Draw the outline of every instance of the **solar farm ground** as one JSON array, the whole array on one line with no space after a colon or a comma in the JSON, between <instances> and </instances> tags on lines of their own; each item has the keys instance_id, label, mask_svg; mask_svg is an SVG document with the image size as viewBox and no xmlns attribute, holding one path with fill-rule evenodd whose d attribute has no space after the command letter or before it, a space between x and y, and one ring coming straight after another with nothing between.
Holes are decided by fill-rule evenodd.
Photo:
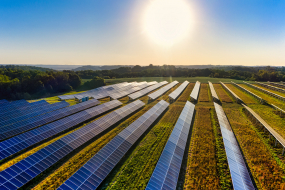
<instances>
[{"instance_id":1,"label":"solar farm ground","mask_svg":"<svg viewBox=\"0 0 285 190\"><path fill-rule=\"evenodd\" d=\"M178 182L177 189L233 189L226 153L220 128L208 84L203 82L211 81L216 82L213 78L209 78L193 77L193 81L188 78L180 78L179 82L186 80L191 82L178 98L140 138L117 165L103 182L98 189L144 189L147 185L158 160L181 112L187 100L190 101L190 94L194 86L195 81L199 78L201 86L193 122L186 147ZM281 145L275 146L274 138L269 138L269 134L257 125L247 114L242 106L236 103L235 98L219 84L213 84L238 142L255 185L259 189L285 189L285 162ZM161 100L169 101L167 96L176 89L180 83L155 100L149 103L147 94L139 99L147 105L116 124L110 129L62 159L26 185L21 189L56 189L70 177L113 138L129 125L150 109ZM244 92L232 84L226 83L227 87L240 97L244 102L258 114L274 129L285 139L285 118L268 105L262 105L252 96ZM22 152L0 163L0 171L5 169L61 138L112 112L111 110L82 124L71 130L67 131ZM285 110L285 103L245 84L240 85L273 104ZM56 97L44 98L50 103L59 102ZM128 97L118 99L123 103L121 107L129 103ZM155 81L159 82L167 78L152 78L148 81ZM130 80L112 79L112 83L116 83ZM110 98L100 99L100 103L110 102ZM71 104L76 104L76 100L67 100ZM129 81L140 81L133 78ZM178 80L174 76L171 80ZM234 81L230 79L222 82Z\"/></svg>"}]
</instances>

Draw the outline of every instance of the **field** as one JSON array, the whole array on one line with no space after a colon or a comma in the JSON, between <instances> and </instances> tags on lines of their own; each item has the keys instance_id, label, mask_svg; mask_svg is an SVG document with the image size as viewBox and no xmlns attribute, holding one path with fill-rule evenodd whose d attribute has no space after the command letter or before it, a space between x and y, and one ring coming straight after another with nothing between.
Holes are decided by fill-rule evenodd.
<instances>
[{"instance_id":1,"label":"field","mask_svg":"<svg viewBox=\"0 0 285 190\"><path fill-rule=\"evenodd\" d=\"M202 83L208 83L208 81L211 81L213 83L226 82L230 82L232 81L236 83L242 83L242 80L228 79L224 78L220 78L202 77L143 77L139 78L127 78L109 79L105 79L106 83L109 84L113 84L123 82L129 82L138 81L136 82L148 81L146 82L157 81L157 82L166 81L171 82L176 80L181 83L182 82L183 82L186 80L190 82L194 82L199 81Z\"/></svg>"},{"instance_id":2,"label":"field","mask_svg":"<svg viewBox=\"0 0 285 190\"><path fill-rule=\"evenodd\" d=\"M136 142L109 174L98 188L111 190L132 189L145 189L160 157L162 152L186 102L190 100L190 94L193 89L196 80L202 81L198 100L195 104L195 111L190 129L177 184L177 190L188 189L233 189L232 181L220 127L208 84L208 80L215 83L220 81L220 79L201 77L186 78L190 83L181 94ZM258 126L255 122L224 88L216 83L214 87L221 101L222 106L230 123L252 178L257 189L285 189L285 158L282 154L283 147L279 144L275 145L274 137L269 138L269 133ZM69 178L112 139L161 100L169 102L168 95L180 86L185 78L177 78L173 77L170 81L178 80L180 83L150 103L147 94L138 99L144 102L145 106L120 121L98 136L76 149L26 184L20 189L32 189L36 190L47 189L56 189ZM232 84L225 84L285 139L285 117L281 116L270 105L262 105L250 95L244 92ZM119 108L117 108L82 123L71 129L56 135L22 151L5 160L0 161L0 172L24 159L59 139L93 122ZM277 99L267 95L244 84L240 85L280 108L285 109L285 104ZM108 84L125 81L158 81L168 80L164 78L148 78L146 79L107 79ZM128 96L118 99L123 103L121 107L130 103ZM53 96L45 99L50 103L60 102L57 97ZM102 103L110 102L109 97L98 100ZM72 105L77 104L76 100L67 100ZM230 79L223 79L227 82L233 81ZM70 92L74 94L79 92Z\"/></svg>"},{"instance_id":3,"label":"field","mask_svg":"<svg viewBox=\"0 0 285 190\"><path fill-rule=\"evenodd\" d=\"M282 178L284 175L284 168L280 167L277 163L273 156L256 132L255 128L242 111L241 105L240 107L234 108L230 108L224 109L229 119L231 125L234 131L240 146L242 148L244 156L250 169L251 173L258 188L259 189L283 189L285 184Z\"/></svg>"},{"instance_id":4,"label":"field","mask_svg":"<svg viewBox=\"0 0 285 190\"><path fill-rule=\"evenodd\" d=\"M208 90L209 92L208 88L208 84L201 84L200 91L198 99L199 102L209 102L209 99Z\"/></svg>"},{"instance_id":5,"label":"field","mask_svg":"<svg viewBox=\"0 0 285 190\"><path fill-rule=\"evenodd\" d=\"M285 97L285 93L284 92L280 92L276 90L270 89L258 84L252 84L254 85L265 90L272 92L281 96Z\"/></svg>"},{"instance_id":6,"label":"field","mask_svg":"<svg viewBox=\"0 0 285 190\"><path fill-rule=\"evenodd\" d=\"M225 91L225 89L220 85L222 84L213 84L214 87L216 91L218 96L219 96L219 99L223 102L228 103L232 103L234 101L232 97L228 94L229 93Z\"/></svg>"},{"instance_id":7,"label":"field","mask_svg":"<svg viewBox=\"0 0 285 190\"><path fill-rule=\"evenodd\" d=\"M195 121L193 128L193 133L192 131L190 146L188 154L188 158L187 169L185 179L184 189L220 189L220 183L217 165L216 147L214 131L211 120L211 115L210 111L214 108L198 108L196 112ZM203 137L208 137L202 141Z\"/></svg>"}]
</instances>

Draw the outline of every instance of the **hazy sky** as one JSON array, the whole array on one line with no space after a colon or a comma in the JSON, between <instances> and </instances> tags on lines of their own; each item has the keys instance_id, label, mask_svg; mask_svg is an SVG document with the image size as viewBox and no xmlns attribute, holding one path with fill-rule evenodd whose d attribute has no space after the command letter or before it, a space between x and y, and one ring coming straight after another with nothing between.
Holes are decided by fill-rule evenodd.
<instances>
[{"instance_id":1,"label":"hazy sky","mask_svg":"<svg viewBox=\"0 0 285 190\"><path fill-rule=\"evenodd\" d=\"M144 15L153 0L40 0L36 1L32 0L0 0L0 64L49 64L54 65L58 64L91 65L115 65L119 64L130 65L147 65L151 63L157 65L167 64L178 65L201 65L205 64L234 65L285 65L285 0L184 0L187 4L191 13L191 29L184 38L176 42L171 46L166 47L156 43L146 34L143 22Z\"/></svg>"}]
</instances>

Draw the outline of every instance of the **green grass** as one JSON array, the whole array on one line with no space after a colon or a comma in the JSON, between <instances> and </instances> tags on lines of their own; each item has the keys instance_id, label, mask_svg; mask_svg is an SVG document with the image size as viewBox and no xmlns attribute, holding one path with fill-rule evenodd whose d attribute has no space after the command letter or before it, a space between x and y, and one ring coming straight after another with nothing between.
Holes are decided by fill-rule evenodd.
<instances>
[{"instance_id":1,"label":"green grass","mask_svg":"<svg viewBox=\"0 0 285 190\"><path fill-rule=\"evenodd\" d=\"M176 80L179 82L183 82L186 80L190 82L194 82L199 81L203 83L208 83L208 81L211 81L213 83L217 83L221 81L224 82L230 82L232 81L238 83L242 83L242 80L229 79L225 78L220 78L202 77L143 77L139 78L125 78L109 79L105 79L106 83L109 84L114 84L122 82L131 82L136 81L138 82L145 81L149 82L154 81L160 82L162 81L166 81L171 82Z\"/></svg>"}]
</instances>

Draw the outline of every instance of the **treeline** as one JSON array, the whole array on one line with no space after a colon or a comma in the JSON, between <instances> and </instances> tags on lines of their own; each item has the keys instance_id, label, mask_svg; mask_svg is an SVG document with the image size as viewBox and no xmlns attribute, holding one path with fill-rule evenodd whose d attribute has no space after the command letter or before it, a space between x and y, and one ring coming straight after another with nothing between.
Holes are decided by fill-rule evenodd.
<instances>
[{"instance_id":1,"label":"treeline","mask_svg":"<svg viewBox=\"0 0 285 190\"><path fill-rule=\"evenodd\" d=\"M52 93L63 92L67 92L79 87L81 84L81 79L75 72L71 71L62 71L64 72L54 71L26 70L15 68L0 68L0 99L16 100L17 99L25 99L38 98Z\"/></svg>"},{"instance_id":2,"label":"treeline","mask_svg":"<svg viewBox=\"0 0 285 190\"><path fill-rule=\"evenodd\" d=\"M276 82L281 81L285 81L285 67L244 67L240 66L238 67L234 67L230 70L210 68L202 69L194 69L182 68L168 65L160 66L155 66L151 64L151 65L143 67L137 65L133 67L121 67L116 69L108 70L103 70L91 71L93 70L75 71L81 78L87 79L91 79L95 77L95 76L105 78L124 78L147 77L170 77L168 76L177 77L204 77L225 78L229 78L241 80L262 81L274 81Z\"/></svg>"}]
</instances>

